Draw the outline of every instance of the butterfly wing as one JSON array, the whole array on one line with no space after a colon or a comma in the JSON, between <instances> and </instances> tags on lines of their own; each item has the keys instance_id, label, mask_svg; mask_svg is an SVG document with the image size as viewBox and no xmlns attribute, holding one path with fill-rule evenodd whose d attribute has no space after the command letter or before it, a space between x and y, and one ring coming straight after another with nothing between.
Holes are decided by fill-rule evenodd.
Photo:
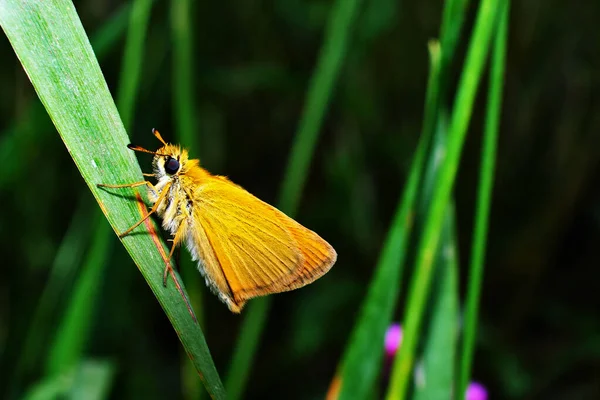
<instances>
[{"instance_id":1,"label":"butterfly wing","mask_svg":"<svg viewBox=\"0 0 600 400\"><path fill-rule=\"evenodd\" d=\"M337 254L331 245L314 232L306 228L294 220L276 209L279 214L281 220L285 225L298 245L299 250L302 254L303 260L304 261L296 273L292 282L290 282L288 290L296 289L311 283L329 271L337 259Z\"/></svg>"},{"instance_id":2,"label":"butterfly wing","mask_svg":"<svg viewBox=\"0 0 600 400\"><path fill-rule=\"evenodd\" d=\"M221 298L233 312L238 312L247 300L254 297L291 290L310 283L328 271L336 260L336 254L332 247L315 233L302 226L275 208L260 200L243 189L222 177L215 177L206 183L198 187L194 197L198 203L194 210L194 218L193 241L204 264L207 280L212 278L211 285L218 291Z\"/></svg>"}]
</instances>

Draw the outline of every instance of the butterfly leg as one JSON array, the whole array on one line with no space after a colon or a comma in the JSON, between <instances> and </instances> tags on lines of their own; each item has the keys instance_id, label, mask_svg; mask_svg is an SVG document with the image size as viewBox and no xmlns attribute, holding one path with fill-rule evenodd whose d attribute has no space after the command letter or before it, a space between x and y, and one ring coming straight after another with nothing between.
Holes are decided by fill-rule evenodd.
<instances>
[{"instance_id":1,"label":"butterfly leg","mask_svg":"<svg viewBox=\"0 0 600 400\"><path fill-rule=\"evenodd\" d=\"M156 189L152 183L148 181L139 181L141 182L136 182L128 184L113 185L109 184L97 184L96 187L115 188L132 188L142 186L148 186L152 190L156 191ZM162 194L161 195L150 212L144 218L124 232L118 235L121 238L125 236L142 223L155 211L155 209L162 199L161 200Z\"/></svg>"},{"instance_id":2,"label":"butterfly leg","mask_svg":"<svg viewBox=\"0 0 600 400\"><path fill-rule=\"evenodd\" d=\"M166 186L160 193L158 198L151 209L148 214L147 214L139 221L125 231L119 234L120 238L124 237L141 224L153 214L157 211L158 207L165 198L169 190L170 186ZM147 182L147 185L151 187L151 189L156 190L154 186L151 183Z\"/></svg>"},{"instance_id":3,"label":"butterfly leg","mask_svg":"<svg viewBox=\"0 0 600 400\"><path fill-rule=\"evenodd\" d=\"M151 182L147 181L139 181L141 182L136 182L128 184L115 185L105 184L99 184L95 185L98 187L113 188L127 188L131 187L131 188L145 185L147 186L154 187L154 186Z\"/></svg>"},{"instance_id":4,"label":"butterfly leg","mask_svg":"<svg viewBox=\"0 0 600 400\"><path fill-rule=\"evenodd\" d=\"M184 230L180 229L176 232L175 236L172 241L173 242L166 265L163 275L163 285L166 287L167 278L169 270L172 269L171 263L170 260L171 260L175 250L179 244L183 237Z\"/></svg>"},{"instance_id":5,"label":"butterfly leg","mask_svg":"<svg viewBox=\"0 0 600 400\"><path fill-rule=\"evenodd\" d=\"M145 215L142 219L125 231L119 234L120 238L124 237L137 227L152 215L157 210L159 205L164 199L169 190L169 186L166 186L160 193L158 198L149 213ZM149 187L152 190L156 191L155 186L151 182L147 181L142 181L129 184L116 185L102 184L97 184L98 187L115 188L120 188L137 187L145 185Z\"/></svg>"}]
</instances>

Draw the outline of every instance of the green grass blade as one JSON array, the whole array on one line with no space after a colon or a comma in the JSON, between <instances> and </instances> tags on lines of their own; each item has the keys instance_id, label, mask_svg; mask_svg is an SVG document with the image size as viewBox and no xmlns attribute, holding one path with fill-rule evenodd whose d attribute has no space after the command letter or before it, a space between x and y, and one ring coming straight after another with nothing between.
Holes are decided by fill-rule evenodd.
<instances>
[{"instance_id":1,"label":"green grass blade","mask_svg":"<svg viewBox=\"0 0 600 400\"><path fill-rule=\"evenodd\" d=\"M500 119L507 35L508 28L509 0L506 0L502 5L491 57L491 64L487 111L484 131L479 190L478 191L473 232L473 240L467 288L464 321L464 335L460 360L459 393L463 393L466 389L470 378L473 355L477 330L478 309L483 275L485 250L486 246L496 152L496 148Z\"/></svg>"},{"instance_id":2,"label":"green grass blade","mask_svg":"<svg viewBox=\"0 0 600 400\"><path fill-rule=\"evenodd\" d=\"M90 42L97 58L102 59L113 47L121 38L127 26L130 16L132 6L131 3L126 3L120 7L106 23L94 34L90 38Z\"/></svg>"},{"instance_id":3,"label":"green grass blade","mask_svg":"<svg viewBox=\"0 0 600 400\"><path fill-rule=\"evenodd\" d=\"M133 196L135 189L121 190L117 192L98 189L96 183L129 183L144 180L134 154L126 148L128 138L83 28L72 3L66 0L38 1L6 0L0 3L0 23L79 170L115 231L120 233L140 219L140 213ZM122 242L143 275L174 327L188 354L196 366L209 393L215 398L225 398L224 391L201 330L189 314L185 301L175 288L171 279L166 289L162 284L163 260L151 237L142 225L137 232L124 238Z\"/></svg>"},{"instance_id":4,"label":"green grass blade","mask_svg":"<svg viewBox=\"0 0 600 400\"><path fill-rule=\"evenodd\" d=\"M438 182L434 190L420 243L417 252L415 275L410 289L405 317L403 342L399 353L395 360L387 396L388 400L405 398L412 370L425 303L428 296L435 251L438 245L443 224L445 211L449 202L471 114L476 91L481 77L498 9L499 0L482 0L477 15L475 25L464 68L461 77L449 129L447 152L443 161Z\"/></svg>"},{"instance_id":5,"label":"green grass blade","mask_svg":"<svg viewBox=\"0 0 600 400\"><path fill-rule=\"evenodd\" d=\"M229 399L237 400L241 398L245 389L250 372L250 370L263 328L266 322L267 315L270 308L270 298L260 298L253 301L248 308L247 314L243 322L226 380L226 386Z\"/></svg>"},{"instance_id":6,"label":"green grass blade","mask_svg":"<svg viewBox=\"0 0 600 400\"><path fill-rule=\"evenodd\" d=\"M415 372L415 392L414 397L421 400L428 399L447 399L449 393L453 393L455 368L456 343L458 327L458 299L457 276L458 267L455 231L454 202L451 201L445 213L444 223L440 242L436 251L434 269L436 278L434 283L435 287L429 301L430 307L427 338L425 344L422 360ZM415 231L422 232L423 217L432 201L432 192L439 178L440 165L438 155L445 151L447 139L447 115L442 109L438 114L438 126L429 157L427 171L424 181L422 197L419 202L419 214L418 223L415 227Z\"/></svg>"},{"instance_id":7,"label":"green grass blade","mask_svg":"<svg viewBox=\"0 0 600 400\"><path fill-rule=\"evenodd\" d=\"M433 42L430 46L430 67L429 80L425 106L425 115L422 135L411 166L409 177L387 237L357 323L356 323L345 352L338 377L341 383L339 399L360 399L367 398L374 385L376 377L382 363L384 338L386 329L391 323L399 292L403 263L411 229L417 191L424 169L425 157L433 131L435 115L436 103L437 99L440 53L438 44Z\"/></svg>"},{"instance_id":8,"label":"green grass blade","mask_svg":"<svg viewBox=\"0 0 600 400\"><path fill-rule=\"evenodd\" d=\"M358 13L361 0L337 0L332 8L319 58L309 86L303 114L301 118L285 174L278 204L281 210L295 216L309 167L325 113L328 107L343 61L348 49L353 23Z\"/></svg>"},{"instance_id":9,"label":"green grass blade","mask_svg":"<svg viewBox=\"0 0 600 400\"><path fill-rule=\"evenodd\" d=\"M436 283L435 297L432 306L432 313L428 336L426 340L422 366L416 373L416 379L414 400L446 400L453 391L454 383L455 356L456 350L458 326L458 267L454 228L455 222L453 211L455 205L451 204L446 213L440 246L436 258L436 264L435 269L439 279Z\"/></svg>"},{"instance_id":10,"label":"green grass blade","mask_svg":"<svg viewBox=\"0 0 600 400\"><path fill-rule=\"evenodd\" d=\"M182 145L192 150L196 155L200 150L195 117L196 109L194 97L193 50L193 35L191 17L191 0L171 0L171 21L173 52L173 110L177 136Z\"/></svg>"},{"instance_id":11,"label":"green grass blade","mask_svg":"<svg viewBox=\"0 0 600 400\"><path fill-rule=\"evenodd\" d=\"M86 360L79 364L74 366L60 374L56 375L48 376L32 386L28 392L22 397L26 400L39 400L72 399L101 400L108 397L110 388L112 384L115 369L113 364L106 361Z\"/></svg>"},{"instance_id":12,"label":"green grass blade","mask_svg":"<svg viewBox=\"0 0 600 400\"><path fill-rule=\"evenodd\" d=\"M279 197L278 208L291 217L295 216L323 119L348 47L352 24L358 12L360 0L337 0L331 12L320 55L311 80L305 103L304 110L294 142ZM249 304L232 360L226 383L230 400L236 400L241 397L245 389L250 369L270 307L271 297L255 299Z\"/></svg>"},{"instance_id":13,"label":"green grass blade","mask_svg":"<svg viewBox=\"0 0 600 400\"><path fill-rule=\"evenodd\" d=\"M130 16L128 31L120 77L119 88L117 99L117 103L120 115L126 130L130 129L134 112L136 96L138 91L146 32L153 0L134 0Z\"/></svg>"},{"instance_id":14,"label":"green grass blade","mask_svg":"<svg viewBox=\"0 0 600 400\"><path fill-rule=\"evenodd\" d=\"M446 69L449 63L453 58L458 45L467 10L470 2L470 0L446 0L442 17L442 24L440 30L440 40L444 58L442 62L444 73L450 74Z\"/></svg>"},{"instance_id":15,"label":"green grass blade","mask_svg":"<svg viewBox=\"0 0 600 400\"><path fill-rule=\"evenodd\" d=\"M110 228L101 215L97 214L93 225L96 229L92 244L75 286L70 302L55 336L54 342L50 349L46 364L46 374L52 376L68 370L81 362L85 346L93 320L98 291L101 286L102 273L106 264L113 238L109 236Z\"/></svg>"},{"instance_id":16,"label":"green grass blade","mask_svg":"<svg viewBox=\"0 0 600 400\"><path fill-rule=\"evenodd\" d=\"M107 361L87 360L81 363L76 375L68 397L72 399L99 400L109 398L110 392L114 377L115 369L113 363Z\"/></svg>"},{"instance_id":17,"label":"green grass blade","mask_svg":"<svg viewBox=\"0 0 600 400\"><path fill-rule=\"evenodd\" d=\"M464 20L467 13L470 0L449 0L445 2L442 18L442 24L440 30L440 42L442 50L442 57L440 71L440 85L438 106L445 112L449 106L450 100L448 94L450 88L452 72L452 65L459 42L464 24Z\"/></svg>"},{"instance_id":18,"label":"green grass blade","mask_svg":"<svg viewBox=\"0 0 600 400\"><path fill-rule=\"evenodd\" d=\"M196 111L196 104L194 98L193 37L191 14L192 9L190 0L171 0L171 29L173 49L172 60L173 97L172 110L174 115L175 133L178 142L189 150L191 154L200 155L200 149L195 115ZM202 282L198 277L197 264L191 260L188 254L182 254L179 259L181 264L179 270L186 284L190 300L200 325L205 330L202 296ZM197 400L204 394L202 386L197 376L195 369L187 357L182 357L181 368L182 393L185 399L192 400Z\"/></svg>"},{"instance_id":19,"label":"green grass blade","mask_svg":"<svg viewBox=\"0 0 600 400\"><path fill-rule=\"evenodd\" d=\"M71 374L48 377L33 385L23 397L24 400L52 400L64 398L72 384L73 376L74 372L69 373Z\"/></svg>"},{"instance_id":20,"label":"green grass blade","mask_svg":"<svg viewBox=\"0 0 600 400\"><path fill-rule=\"evenodd\" d=\"M50 132L52 128L48 115L40 102L34 101L24 113L23 117L0 134L0 159L6 159L10 156L14 161L5 166L4 170L0 177L0 188L5 187L20 176L19 171L25 170L24 165L28 159L24 153L30 149L29 143L38 140L40 136ZM91 44L98 59L102 59L121 37L127 25L131 6L127 4L119 9L90 39Z\"/></svg>"}]
</instances>

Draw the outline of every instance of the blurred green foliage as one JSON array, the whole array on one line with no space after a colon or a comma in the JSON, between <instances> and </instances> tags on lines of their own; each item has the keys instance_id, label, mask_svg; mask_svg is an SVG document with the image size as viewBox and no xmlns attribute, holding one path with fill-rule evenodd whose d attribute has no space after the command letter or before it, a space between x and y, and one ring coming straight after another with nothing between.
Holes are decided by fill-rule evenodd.
<instances>
[{"instance_id":1,"label":"blurred green foliage","mask_svg":"<svg viewBox=\"0 0 600 400\"><path fill-rule=\"evenodd\" d=\"M472 379L482 382L496 399L600 398L600 328L597 316L598 248L600 215L599 165L600 139L599 85L600 56L595 28L600 4L533 0L512 3L495 180ZM90 217L98 208L30 84L6 37L0 34L0 181L2 272L0 283L0 398L42 398L39 393L92 393L98 398L190 398L191 385L181 385L187 362L171 325L123 247L111 235L101 278L93 276L95 296L87 337L74 341L72 351L82 351L86 360L64 376L42 382L53 344L74 314L77 282L86 280L84 261L96 249L107 223ZM322 125L296 215L298 221L325 237L338 250L338 262L324 278L301 290L274 296L249 374L245 398L323 399L342 360L405 184L422 128L429 63L426 43L441 34L443 1L363 1L350 31L350 43ZM176 30L182 15L177 2L153 1L145 39L137 60L141 69L128 131L133 142L152 148L157 145L149 130L157 127L169 141L183 140L194 129L193 153L210 172L226 175L268 203L276 203L334 1L190 2L188 31ZM461 311L469 261L487 94L486 78L478 93L453 195ZM131 5L119 1L85 0L74 2L113 95L117 99ZM203 330L222 379L228 370L243 317L232 315L210 292L202 290ZM471 1L448 75L448 103L454 96L478 2ZM433 301L419 349L434 349L445 321ZM394 320L403 320L407 290L404 277ZM383 396L389 369L382 364L374 397ZM184 283L202 278L183 261ZM446 294L442 273L432 281L433 292ZM406 275L413 271L414 248L404 269ZM140 155L142 170L150 168L150 156ZM434 362L429 352L423 352L423 364ZM175 79L189 76L189 86Z\"/></svg>"}]
</instances>

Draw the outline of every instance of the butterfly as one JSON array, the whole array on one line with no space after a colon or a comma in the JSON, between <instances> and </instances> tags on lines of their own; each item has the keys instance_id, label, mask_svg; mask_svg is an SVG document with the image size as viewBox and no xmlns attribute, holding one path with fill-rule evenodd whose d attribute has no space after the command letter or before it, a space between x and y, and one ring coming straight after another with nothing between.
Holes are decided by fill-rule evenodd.
<instances>
[{"instance_id":1,"label":"butterfly","mask_svg":"<svg viewBox=\"0 0 600 400\"><path fill-rule=\"evenodd\" d=\"M157 184L145 181L121 185L97 184L105 188L128 188L146 186L152 207L149 214L118 236L126 236L154 213L162 219L162 227L172 235L173 243L169 259L177 246L184 243L205 279L207 285L232 312L239 313L249 299L299 288L313 282L328 272L337 259L337 253L331 245L314 232L303 226L274 207L262 201L225 177L213 175L200 166L199 160L189 158L188 151L178 146L165 142L158 131L153 129L153 134L164 145L154 152L135 145L127 145L132 150L153 154L153 173L144 175L155 177ZM164 276L165 285L169 266L168 261Z\"/></svg>"}]
</instances>

